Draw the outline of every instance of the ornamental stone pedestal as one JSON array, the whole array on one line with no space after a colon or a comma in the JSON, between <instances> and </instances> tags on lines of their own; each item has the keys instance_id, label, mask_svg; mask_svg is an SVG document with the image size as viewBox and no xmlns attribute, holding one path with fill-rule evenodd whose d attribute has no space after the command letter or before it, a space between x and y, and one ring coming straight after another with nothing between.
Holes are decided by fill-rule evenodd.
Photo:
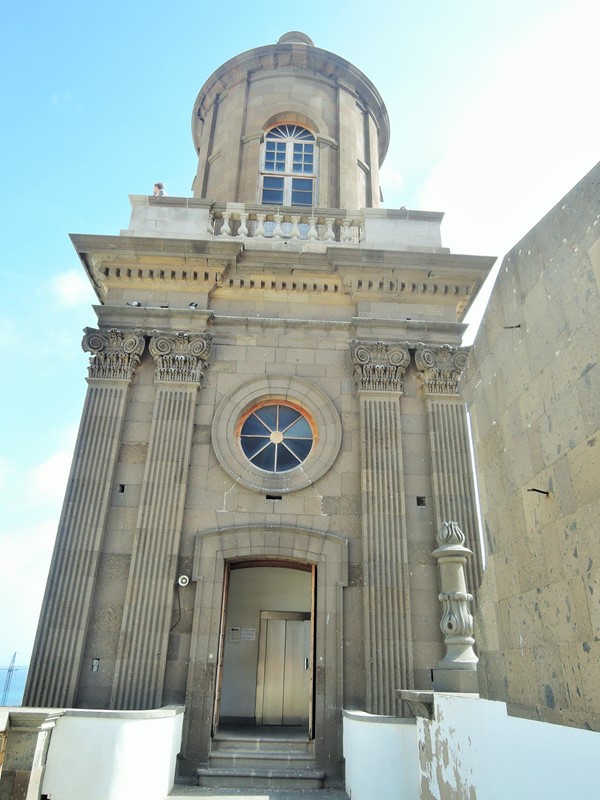
<instances>
[{"instance_id":1,"label":"ornamental stone pedestal","mask_svg":"<svg viewBox=\"0 0 600 800\"><path fill-rule=\"evenodd\" d=\"M406 529L403 511L405 506L402 457L400 399L403 389L403 376L411 358L406 345L352 340L351 345L354 378L359 397L361 436L361 481L364 576L364 606L366 685L367 712L378 714L394 715L396 711L396 689L400 686L410 688L413 684L411 622Z\"/></svg>"},{"instance_id":2,"label":"ornamental stone pedestal","mask_svg":"<svg viewBox=\"0 0 600 800\"><path fill-rule=\"evenodd\" d=\"M478 659L473 650L473 619L468 605L474 597L466 591L465 574L465 565L472 552L464 546L465 537L456 522L444 522L437 536L438 547L432 554L439 562L441 590L439 596L443 609L440 627L444 635L446 654L433 671L434 690L448 692L478 692L477 669Z\"/></svg>"},{"instance_id":3,"label":"ornamental stone pedestal","mask_svg":"<svg viewBox=\"0 0 600 800\"><path fill-rule=\"evenodd\" d=\"M24 705L47 707L74 706L95 583L125 412L131 383L145 346L145 339L141 331L97 330L86 328L82 348L90 354L88 388L59 527L24 697Z\"/></svg>"},{"instance_id":4,"label":"ornamental stone pedestal","mask_svg":"<svg viewBox=\"0 0 600 800\"><path fill-rule=\"evenodd\" d=\"M155 363L155 381L157 388L134 547L117 655L110 706L121 709L147 709L161 706L167 656L167 651L188 473L196 398L205 365L210 354L212 336L208 333L193 335L181 332L175 335L156 331L151 339L149 349Z\"/></svg>"}]
</instances>

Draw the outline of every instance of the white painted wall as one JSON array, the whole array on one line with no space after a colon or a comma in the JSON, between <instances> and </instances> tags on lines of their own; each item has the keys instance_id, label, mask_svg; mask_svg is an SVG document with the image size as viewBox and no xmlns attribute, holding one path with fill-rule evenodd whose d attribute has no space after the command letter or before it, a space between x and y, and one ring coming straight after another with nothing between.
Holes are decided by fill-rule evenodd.
<instances>
[{"instance_id":1,"label":"white painted wall","mask_svg":"<svg viewBox=\"0 0 600 800\"><path fill-rule=\"evenodd\" d=\"M450 800L530 800L536 798L551 799L598 797L598 755L600 751L600 733L508 716L505 703L483 700L464 695L435 694L435 720L417 719L422 797Z\"/></svg>"},{"instance_id":2,"label":"white painted wall","mask_svg":"<svg viewBox=\"0 0 600 800\"><path fill-rule=\"evenodd\" d=\"M346 792L351 800L419 800L419 782L416 720L371 715L361 711L343 711L344 754L346 765Z\"/></svg>"},{"instance_id":3,"label":"white painted wall","mask_svg":"<svg viewBox=\"0 0 600 800\"><path fill-rule=\"evenodd\" d=\"M57 800L124 800L128 798L143 798L147 800L163 800L173 787L177 754L180 748L184 707L168 707L150 711L124 711L68 710L58 719L51 738L42 792Z\"/></svg>"}]
</instances>

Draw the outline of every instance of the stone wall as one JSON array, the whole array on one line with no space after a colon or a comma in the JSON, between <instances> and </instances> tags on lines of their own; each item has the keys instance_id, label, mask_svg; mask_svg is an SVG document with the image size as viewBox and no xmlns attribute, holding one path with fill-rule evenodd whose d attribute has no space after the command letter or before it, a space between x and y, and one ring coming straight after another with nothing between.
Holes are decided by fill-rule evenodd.
<instances>
[{"instance_id":1,"label":"stone wall","mask_svg":"<svg viewBox=\"0 0 600 800\"><path fill-rule=\"evenodd\" d=\"M467 367L464 391L471 410L484 522L487 566L478 598L476 633L480 655L480 688L483 697L506 701L511 714L600 730L600 698L597 688L600 677L600 539L597 532L600 513L600 368L598 361L600 334L600 168L599 164L506 255Z\"/></svg>"}]
</instances>

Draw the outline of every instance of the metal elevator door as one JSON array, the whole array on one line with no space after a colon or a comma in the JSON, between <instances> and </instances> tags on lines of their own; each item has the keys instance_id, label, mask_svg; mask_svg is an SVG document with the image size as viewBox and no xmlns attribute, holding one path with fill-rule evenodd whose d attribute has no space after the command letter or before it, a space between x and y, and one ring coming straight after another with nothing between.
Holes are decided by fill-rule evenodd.
<instances>
[{"instance_id":1,"label":"metal elevator door","mask_svg":"<svg viewBox=\"0 0 600 800\"><path fill-rule=\"evenodd\" d=\"M311 633L310 614L302 612L284 612L262 611L260 621L256 703L256 720L258 724L269 725L308 725L310 696L310 639Z\"/></svg>"}]
</instances>

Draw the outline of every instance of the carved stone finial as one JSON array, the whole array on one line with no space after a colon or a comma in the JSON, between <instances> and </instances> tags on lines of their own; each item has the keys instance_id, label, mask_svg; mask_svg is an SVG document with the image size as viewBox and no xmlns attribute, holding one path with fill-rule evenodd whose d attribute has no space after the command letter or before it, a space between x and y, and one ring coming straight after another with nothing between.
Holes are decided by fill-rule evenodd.
<instances>
[{"instance_id":1,"label":"carved stone finial","mask_svg":"<svg viewBox=\"0 0 600 800\"><path fill-rule=\"evenodd\" d=\"M467 362L468 350L456 348L449 345L430 345L418 344L415 354L415 363L419 372L419 379L424 390L428 394L448 394L453 395L457 394L458 381Z\"/></svg>"},{"instance_id":2,"label":"carved stone finial","mask_svg":"<svg viewBox=\"0 0 600 800\"><path fill-rule=\"evenodd\" d=\"M380 341L374 342L368 342L357 340L351 340L351 355L354 367L353 374L357 388L362 390L403 392L403 379L406 368L410 362L410 356L407 344L388 344Z\"/></svg>"},{"instance_id":3,"label":"carved stone finial","mask_svg":"<svg viewBox=\"0 0 600 800\"><path fill-rule=\"evenodd\" d=\"M464 546L465 540L465 536L464 534L456 522L451 521L449 522L444 522L437 535L436 540L440 548L456 545Z\"/></svg>"},{"instance_id":4,"label":"carved stone finial","mask_svg":"<svg viewBox=\"0 0 600 800\"><path fill-rule=\"evenodd\" d=\"M440 627L443 634L446 654L433 670L434 678L434 688L444 691L476 691L477 685L476 671L478 659L473 649L475 641L473 637L473 618L468 606L474 597L466 591L465 568L467 557L473 554L464 545L465 537L456 521L444 522L437 536L438 548L431 553L439 562L441 590L438 597L443 606Z\"/></svg>"},{"instance_id":5,"label":"carved stone finial","mask_svg":"<svg viewBox=\"0 0 600 800\"><path fill-rule=\"evenodd\" d=\"M121 380L131 380L145 347L145 338L143 332L138 330L124 332L113 328L107 331L85 328L82 343L83 351L91 353L88 370L89 378L94 379Z\"/></svg>"},{"instance_id":6,"label":"carved stone finial","mask_svg":"<svg viewBox=\"0 0 600 800\"><path fill-rule=\"evenodd\" d=\"M154 360L156 369L155 378L157 382L172 382L199 383L203 375L203 371L210 355L213 337L211 333L189 334L182 332L171 334L154 331L148 348Z\"/></svg>"}]
</instances>

